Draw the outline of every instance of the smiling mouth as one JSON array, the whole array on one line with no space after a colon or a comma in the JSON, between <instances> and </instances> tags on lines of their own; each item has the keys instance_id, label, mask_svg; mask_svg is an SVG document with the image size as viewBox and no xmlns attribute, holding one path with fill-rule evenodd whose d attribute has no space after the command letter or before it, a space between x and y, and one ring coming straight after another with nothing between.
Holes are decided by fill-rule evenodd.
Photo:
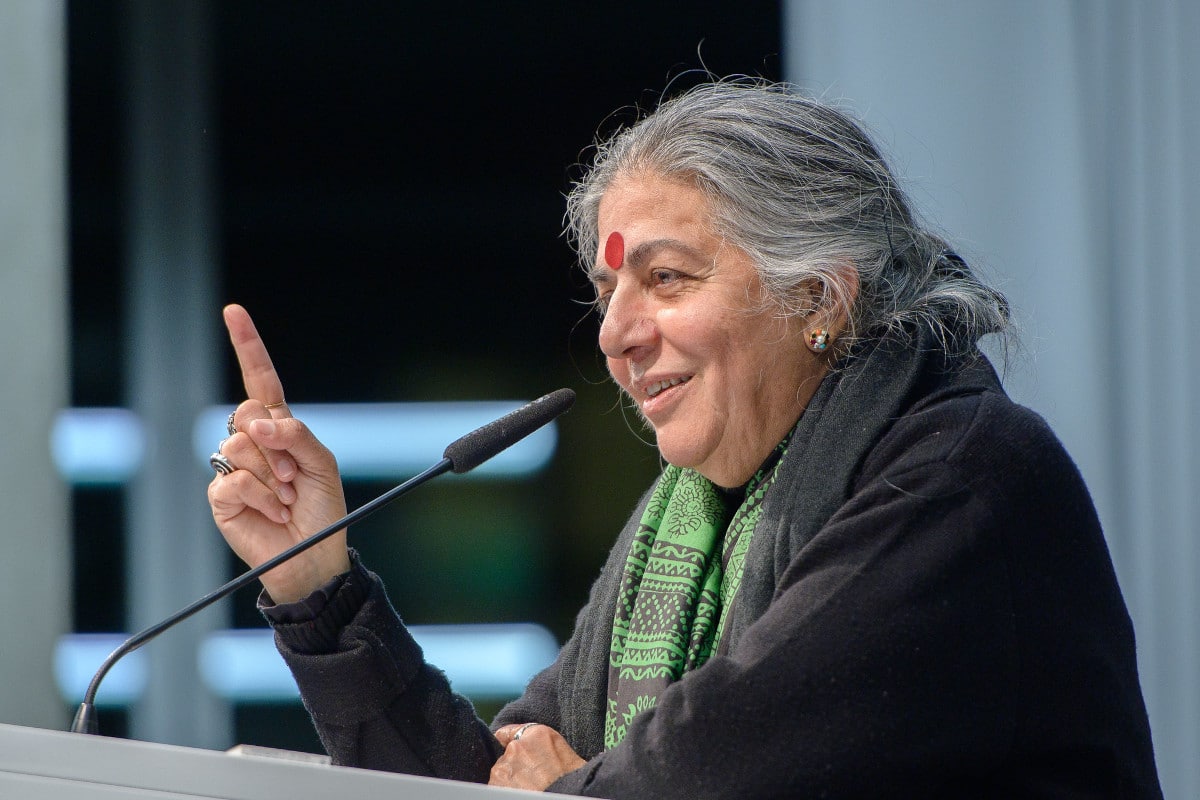
<instances>
[{"instance_id":1,"label":"smiling mouth","mask_svg":"<svg viewBox=\"0 0 1200 800\"><path fill-rule=\"evenodd\" d=\"M648 398L653 398L662 392L667 389L690 381L691 377L685 377L673 378L648 385L645 390Z\"/></svg>"}]
</instances>

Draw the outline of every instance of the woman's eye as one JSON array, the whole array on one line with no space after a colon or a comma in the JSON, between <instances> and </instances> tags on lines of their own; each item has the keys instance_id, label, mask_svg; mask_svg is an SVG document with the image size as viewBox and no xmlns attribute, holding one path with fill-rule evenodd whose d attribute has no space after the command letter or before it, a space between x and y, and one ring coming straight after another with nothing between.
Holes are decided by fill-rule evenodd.
<instances>
[{"instance_id":1,"label":"woman's eye","mask_svg":"<svg viewBox=\"0 0 1200 800\"><path fill-rule=\"evenodd\" d=\"M664 269L657 269L652 272L653 280L657 285L672 283L680 278L680 274L672 270Z\"/></svg>"}]
</instances>

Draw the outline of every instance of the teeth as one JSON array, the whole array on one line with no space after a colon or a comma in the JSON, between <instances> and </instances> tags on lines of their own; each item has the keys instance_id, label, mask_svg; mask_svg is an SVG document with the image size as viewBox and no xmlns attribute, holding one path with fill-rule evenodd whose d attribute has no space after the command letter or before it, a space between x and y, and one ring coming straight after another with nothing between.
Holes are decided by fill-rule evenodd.
<instances>
[{"instance_id":1,"label":"teeth","mask_svg":"<svg viewBox=\"0 0 1200 800\"><path fill-rule=\"evenodd\" d=\"M670 387L678 385L687 382L691 378L672 378L672 379L661 381L650 385L646 388L646 392L649 397L654 397L662 391Z\"/></svg>"}]
</instances>

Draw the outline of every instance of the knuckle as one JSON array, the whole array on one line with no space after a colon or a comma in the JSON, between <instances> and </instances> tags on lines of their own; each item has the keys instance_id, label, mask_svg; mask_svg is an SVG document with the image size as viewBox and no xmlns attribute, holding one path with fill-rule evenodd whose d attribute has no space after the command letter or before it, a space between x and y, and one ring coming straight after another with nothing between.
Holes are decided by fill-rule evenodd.
<instances>
[{"instance_id":1,"label":"knuckle","mask_svg":"<svg viewBox=\"0 0 1200 800\"><path fill-rule=\"evenodd\" d=\"M229 475L222 475L218 474L214 475L207 488L207 494L210 504L215 505L228 505L231 495L237 496L236 487L233 483L236 472Z\"/></svg>"},{"instance_id":2,"label":"knuckle","mask_svg":"<svg viewBox=\"0 0 1200 800\"><path fill-rule=\"evenodd\" d=\"M293 417L277 420L277 423L280 427L281 432L287 433L291 437L293 441L302 440L309 440L316 441L316 438L306 423L299 419Z\"/></svg>"},{"instance_id":3,"label":"knuckle","mask_svg":"<svg viewBox=\"0 0 1200 800\"><path fill-rule=\"evenodd\" d=\"M222 441L219 451L227 457L242 452L246 436L239 431Z\"/></svg>"},{"instance_id":4,"label":"knuckle","mask_svg":"<svg viewBox=\"0 0 1200 800\"><path fill-rule=\"evenodd\" d=\"M235 421L240 429L242 421L259 417L261 414L257 413L261 404L257 401L249 399L241 402L235 410Z\"/></svg>"},{"instance_id":5,"label":"knuckle","mask_svg":"<svg viewBox=\"0 0 1200 800\"><path fill-rule=\"evenodd\" d=\"M255 480L249 471L243 469L238 469L224 478L226 483L227 482L239 493L244 493L252 488L252 482Z\"/></svg>"}]
</instances>

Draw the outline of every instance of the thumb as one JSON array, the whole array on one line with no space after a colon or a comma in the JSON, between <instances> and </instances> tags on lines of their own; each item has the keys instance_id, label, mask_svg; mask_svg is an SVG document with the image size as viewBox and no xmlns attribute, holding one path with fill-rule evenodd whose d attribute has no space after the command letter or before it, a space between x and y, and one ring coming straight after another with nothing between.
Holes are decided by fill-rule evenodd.
<instances>
[{"instance_id":1,"label":"thumb","mask_svg":"<svg viewBox=\"0 0 1200 800\"><path fill-rule=\"evenodd\" d=\"M502 747L507 748L517 731L523 726L520 722L516 724L509 724L501 727L494 732L495 737Z\"/></svg>"}]
</instances>

